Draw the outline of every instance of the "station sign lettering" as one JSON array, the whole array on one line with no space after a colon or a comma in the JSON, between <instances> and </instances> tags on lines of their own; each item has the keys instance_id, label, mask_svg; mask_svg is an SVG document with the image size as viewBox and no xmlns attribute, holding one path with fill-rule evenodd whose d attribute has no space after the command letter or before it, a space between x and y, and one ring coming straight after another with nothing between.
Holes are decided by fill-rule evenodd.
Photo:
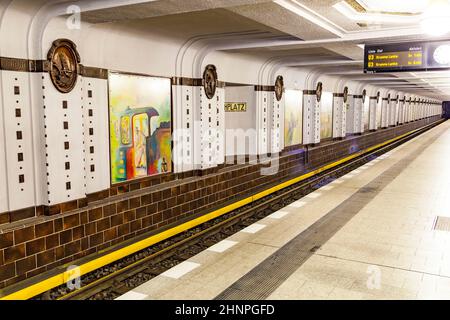
<instances>
[{"instance_id":1,"label":"station sign lettering","mask_svg":"<svg viewBox=\"0 0 450 320\"><path fill-rule=\"evenodd\" d=\"M228 102L226 103L225 104L225 112L246 112L247 110L247 103L241 102Z\"/></svg>"}]
</instances>

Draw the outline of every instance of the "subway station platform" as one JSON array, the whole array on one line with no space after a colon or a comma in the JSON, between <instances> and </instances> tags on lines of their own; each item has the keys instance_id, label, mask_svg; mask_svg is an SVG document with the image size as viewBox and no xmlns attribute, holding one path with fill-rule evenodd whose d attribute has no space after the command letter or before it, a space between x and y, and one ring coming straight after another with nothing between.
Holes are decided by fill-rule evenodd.
<instances>
[{"instance_id":1,"label":"subway station platform","mask_svg":"<svg viewBox=\"0 0 450 320\"><path fill-rule=\"evenodd\" d=\"M147 300L160 299L450 299L450 200L450 169L448 165L450 154L450 123L447 121L323 187L235 234L118 298L122 300L133 299Z\"/></svg>"}]
</instances>

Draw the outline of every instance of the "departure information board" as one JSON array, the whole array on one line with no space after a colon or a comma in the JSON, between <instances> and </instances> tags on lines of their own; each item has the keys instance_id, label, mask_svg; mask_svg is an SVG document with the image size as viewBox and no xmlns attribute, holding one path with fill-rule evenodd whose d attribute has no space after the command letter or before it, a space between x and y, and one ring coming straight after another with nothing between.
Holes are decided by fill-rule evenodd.
<instances>
[{"instance_id":1,"label":"departure information board","mask_svg":"<svg viewBox=\"0 0 450 320\"><path fill-rule=\"evenodd\" d=\"M450 41L436 41L434 42L412 43L406 43L379 45L371 45L365 46L364 65L364 73L393 72L416 71L421 71L445 69L450 69Z\"/></svg>"}]
</instances>

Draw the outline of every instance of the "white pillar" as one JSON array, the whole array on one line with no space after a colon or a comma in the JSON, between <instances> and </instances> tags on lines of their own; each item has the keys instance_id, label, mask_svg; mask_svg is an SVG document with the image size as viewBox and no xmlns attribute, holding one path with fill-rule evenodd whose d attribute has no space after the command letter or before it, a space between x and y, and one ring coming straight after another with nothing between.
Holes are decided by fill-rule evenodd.
<instances>
[{"instance_id":1,"label":"white pillar","mask_svg":"<svg viewBox=\"0 0 450 320\"><path fill-rule=\"evenodd\" d=\"M399 111L398 113L399 115L398 120L399 124L403 124L404 122L404 104L405 98L398 100L398 107Z\"/></svg>"},{"instance_id":2,"label":"white pillar","mask_svg":"<svg viewBox=\"0 0 450 320\"><path fill-rule=\"evenodd\" d=\"M269 96L271 103L270 102L271 120L271 132L270 136L271 146L271 153L277 153L282 151L284 147L284 120L285 96L284 92L279 102L276 97L275 92L272 92Z\"/></svg>"},{"instance_id":3,"label":"white pillar","mask_svg":"<svg viewBox=\"0 0 450 320\"><path fill-rule=\"evenodd\" d=\"M391 99L389 105L389 126L395 126L397 123L397 114L398 110L397 109L398 107L397 102L398 102L397 98L395 99Z\"/></svg>"},{"instance_id":4,"label":"white pillar","mask_svg":"<svg viewBox=\"0 0 450 320\"><path fill-rule=\"evenodd\" d=\"M377 110L377 97L370 97L369 100L369 130L376 130L377 128L377 112L380 112L378 111Z\"/></svg>"},{"instance_id":5,"label":"white pillar","mask_svg":"<svg viewBox=\"0 0 450 320\"><path fill-rule=\"evenodd\" d=\"M343 94L335 93L333 95L333 110L332 114L333 116L333 120L332 131L333 129L332 138L342 138L346 136L346 117L347 105L348 101L344 104L343 98Z\"/></svg>"},{"instance_id":6,"label":"white pillar","mask_svg":"<svg viewBox=\"0 0 450 320\"><path fill-rule=\"evenodd\" d=\"M320 105L317 99L315 90L304 90L303 93L303 144L314 144L320 142Z\"/></svg>"},{"instance_id":7,"label":"white pillar","mask_svg":"<svg viewBox=\"0 0 450 320\"><path fill-rule=\"evenodd\" d=\"M346 122L345 125L346 129L346 133L351 134L357 133L357 129L355 129L356 123L356 114L353 95L348 95L348 99L346 103L344 103L344 106L346 110L345 113Z\"/></svg>"},{"instance_id":8,"label":"white pillar","mask_svg":"<svg viewBox=\"0 0 450 320\"><path fill-rule=\"evenodd\" d=\"M256 121L257 139L257 143L258 147L257 149L258 155L264 155L269 153L269 108L269 98L273 92L267 90L262 86L255 86L256 94Z\"/></svg>"},{"instance_id":9,"label":"white pillar","mask_svg":"<svg viewBox=\"0 0 450 320\"><path fill-rule=\"evenodd\" d=\"M381 105L381 128L387 128L389 124L388 121L389 114L388 111L389 110L388 103L388 98L382 98Z\"/></svg>"},{"instance_id":10,"label":"white pillar","mask_svg":"<svg viewBox=\"0 0 450 320\"><path fill-rule=\"evenodd\" d=\"M174 172L178 173L193 170L194 168L194 96L194 86L181 78L179 80L175 80L172 86L173 114L173 152Z\"/></svg>"},{"instance_id":11,"label":"white pillar","mask_svg":"<svg viewBox=\"0 0 450 320\"><path fill-rule=\"evenodd\" d=\"M220 164L224 163L224 106L224 87L217 87L214 96L210 99L207 97L203 86L198 86L194 88L194 108L194 118L195 122L194 135L195 164L197 169L205 169L215 167Z\"/></svg>"},{"instance_id":12,"label":"white pillar","mask_svg":"<svg viewBox=\"0 0 450 320\"><path fill-rule=\"evenodd\" d=\"M354 123L353 129L353 133L360 133L364 132L364 121L363 106L362 95L354 95L353 97Z\"/></svg>"}]
</instances>

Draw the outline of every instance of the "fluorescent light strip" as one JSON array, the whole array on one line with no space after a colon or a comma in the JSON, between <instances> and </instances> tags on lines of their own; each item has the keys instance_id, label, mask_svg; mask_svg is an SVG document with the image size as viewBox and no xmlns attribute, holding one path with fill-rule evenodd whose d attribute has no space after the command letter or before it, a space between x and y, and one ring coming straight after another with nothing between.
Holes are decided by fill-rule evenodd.
<instances>
[{"instance_id":1,"label":"fluorescent light strip","mask_svg":"<svg viewBox=\"0 0 450 320\"><path fill-rule=\"evenodd\" d=\"M361 22L380 22L398 24L416 24L420 22L420 16L409 16L393 15L377 13L361 13L356 11L349 5L344 1L342 1L333 5L334 8L346 17L354 21Z\"/></svg>"},{"instance_id":2,"label":"fluorescent light strip","mask_svg":"<svg viewBox=\"0 0 450 320\"><path fill-rule=\"evenodd\" d=\"M324 17L318 14L304 5L294 0L273 0L273 2L294 13L301 17L302 17L317 25L330 32L340 37L342 37L346 31L342 28L332 22Z\"/></svg>"}]
</instances>

